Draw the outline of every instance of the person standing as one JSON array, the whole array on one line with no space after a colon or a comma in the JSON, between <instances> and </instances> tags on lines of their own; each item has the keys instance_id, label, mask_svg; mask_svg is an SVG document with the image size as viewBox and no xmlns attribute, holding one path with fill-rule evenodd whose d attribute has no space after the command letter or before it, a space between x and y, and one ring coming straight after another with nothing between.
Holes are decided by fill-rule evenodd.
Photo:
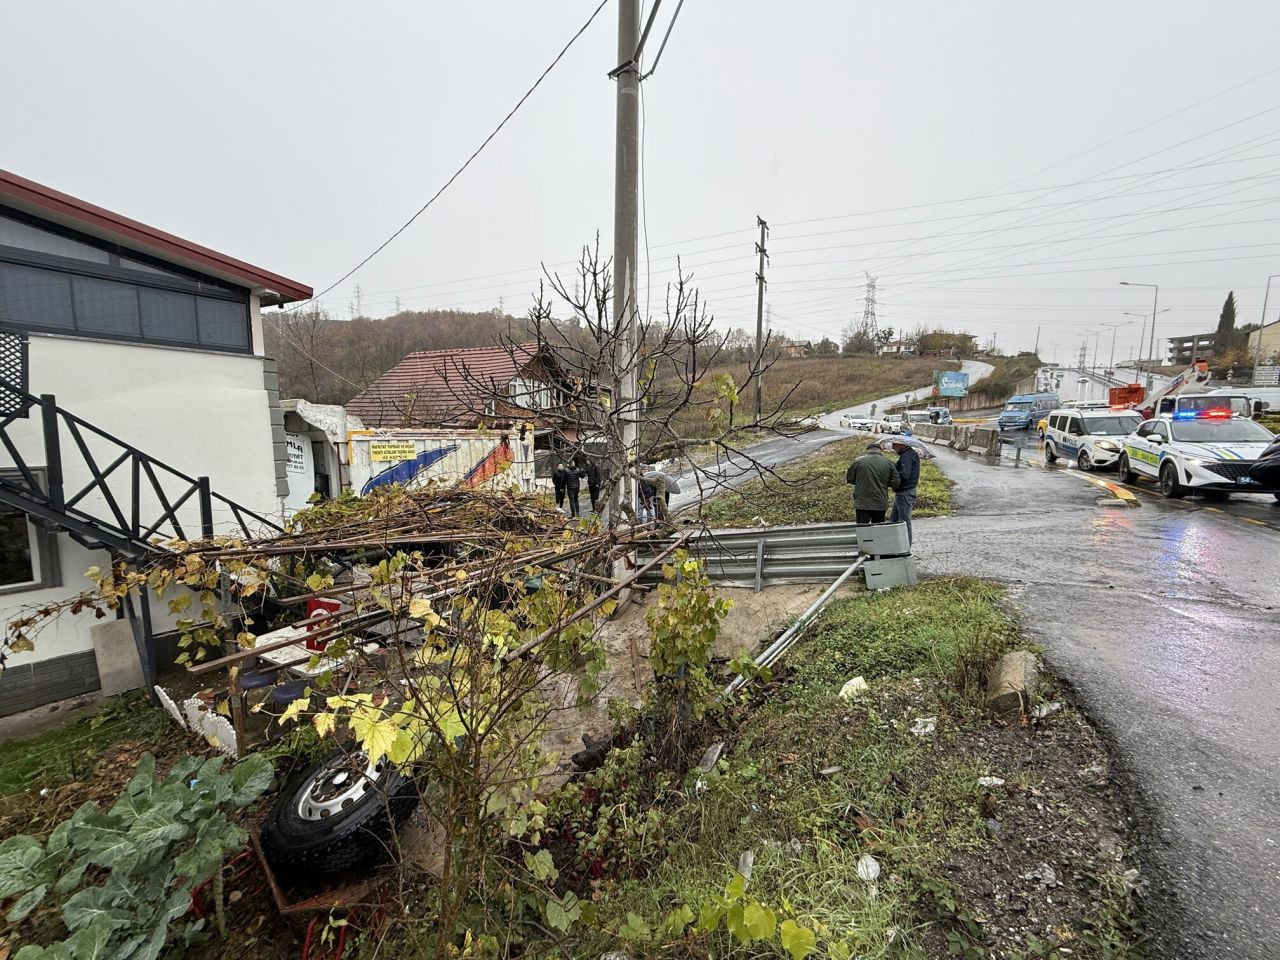
<instances>
[{"instance_id":1,"label":"person standing","mask_svg":"<svg viewBox=\"0 0 1280 960\"><path fill-rule=\"evenodd\" d=\"M584 472L587 483L592 512L599 513L599 500L601 476L599 467L593 458L587 458Z\"/></svg>"},{"instance_id":2,"label":"person standing","mask_svg":"<svg viewBox=\"0 0 1280 960\"><path fill-rule=\"evenodd\" d=\"M899 476L889 522L902 522L906 523L909 544L913 541L912 514L916 499L920 470L920 456L912 446L904 442L894 441L892 445L893 449L898 456L896 471Z\"/></svg>"},{"instance_id":3,"label":"person standing","mask_svg":"<svg viewBox=\"0 0 1280 960\"><path fill-rule=\"evenodd\" d=\"M583 472L575 461L565 472L565 478L566 496L568 508L568 514L570 518L579 518L580 512L579 498Z\"/></svg>"},{"instance_id":4,"label":"person standing","mask_svg":"<svg viewBox=\"0 0 1280 960\"><path fill-rule=\"evenodd\" d=\"M866 448L866 453L856 459L847 470L846 479L854 488L855 519L857 523L883 523L889 506L889 488L898 489L899 476L895 466L884 455L878 443L869 443Z\"/></svg>"},{"instance_id":5,"label":"person standing","mask_svg":"<svg viewBox=\"0 0 1280 960\"><path fill-rule=\"evenodd\" d=\"M558 461L552 472L552 480L556 504L557 508L563 508L566 494L567 474L564 464Z\"/></svg>"}]
</instances>

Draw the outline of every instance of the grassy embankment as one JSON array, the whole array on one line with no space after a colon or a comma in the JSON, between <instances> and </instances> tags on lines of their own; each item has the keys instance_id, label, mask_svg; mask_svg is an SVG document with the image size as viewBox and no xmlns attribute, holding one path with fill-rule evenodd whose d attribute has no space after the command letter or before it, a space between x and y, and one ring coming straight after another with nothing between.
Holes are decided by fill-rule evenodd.
<instances>
[{"instance_id":1,"label":"grassy embankment","mask_svg":"<svg viewBox=\"0 0 1280 960\"><path fill-rule=\"evenodd\" d=\"M762 520L768 525L838 522L851 522L853 518L851 490L844 477L850 463L865 451L869 437L860 436L834 442L815 453L778 468L779 479L753 480L735 489L719 494L702 505L702 517L714 527L754 526ZM923 460L914 518L949 515L952 481L944 475L933 460Z\"/></svg>"},{"instance_id":2,"label":"grassy embankment","mask_svg":"<svg viewBox=\"0 0 1280 960\"><path fill-rule=\"evenodd\" d=\"M1118 853L1100 854L1097 836L1115 837L1124 830L1121 809L1105 779L1103 749L1085 721L1070 708L1019 725L997 722L984 710L983 675L997 657L1024 644L1000 602L1000 588L980 581L953 579L885 593L854 596L832 604L751 707L732 707L717 734L730 742L711 774L689 780L652 823L662 839L647 861L607 874L579 893L594 900L597 922L528 946L536 956L595 957L616 949L633 958L722 957L1012 958L1023 960L1071 955L1077 960L1124 960L1138 956L1131 890L1134 879ZM703 910L725 892L748 851L754 856L747 893L775 919L779 930L745 945L721 923L704 930ZM816 934L808 952L788 952L780 937L784 919ZM838 694L855 675L866 679L871 691L849 701ZM1054 872L1046 890L1027 878L1048 863ZM757 934L774 927L757 911ZM1080 769L1094 770L1093 784L1082 784Z\"/></svg>"},{"instance_id":3,"label":"grassy embankment","mask_svg":"<svg viewBox=\"0 0 1280 960\"><path fill-rule=\"evenodd\" d=\"M762 408L767 414L785 402L784 418L792 419L821 414L930 384L934 370L958 370L960 362L936 358L851 356L780 359L763 375ZM749 416L753 393L746 364L728 364L710 368L702 380L709 384L720 374L731 374L741 393L737 417ZM710 425L700 421L700 411L691 410L680 428L689 436L707 435Z\"/></svg>"}]
</instances>

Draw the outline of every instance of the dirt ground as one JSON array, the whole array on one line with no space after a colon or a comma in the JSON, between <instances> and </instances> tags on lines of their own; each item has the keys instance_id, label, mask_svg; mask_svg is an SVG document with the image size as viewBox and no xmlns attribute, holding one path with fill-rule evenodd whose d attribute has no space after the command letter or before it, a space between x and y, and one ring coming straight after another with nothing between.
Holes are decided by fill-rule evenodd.
<instances>
[{"instance_id":1,"label":"dirt ground","mask_svg":"<svg viewBox=\"0 0 1280 960\"><path fill-rule=\"evenodd\" d=\"M549 787L557 786L571 775L573 767L570 757L584 747L583 735L597 741L611 736L609 701L619 700L638 707L653 676L649 664L649 631L645 616L657 594L640 594L635 601L624 604L599 632L606 649L606 667L600 676L601 692L583 708L576 705L576 685L568 678L559 678L552 696L556 707L542 748L557 757L553 770L549 770ZM723 623L713 653L717 659L729 660L743 650L753 654L775 638L827 588L823 583L770 586L758 592L747 588L717 588L717 595L731 599L734 604ZM840 597L859 590L851 585L836 594Z\"/></svg>"}]
</instances>

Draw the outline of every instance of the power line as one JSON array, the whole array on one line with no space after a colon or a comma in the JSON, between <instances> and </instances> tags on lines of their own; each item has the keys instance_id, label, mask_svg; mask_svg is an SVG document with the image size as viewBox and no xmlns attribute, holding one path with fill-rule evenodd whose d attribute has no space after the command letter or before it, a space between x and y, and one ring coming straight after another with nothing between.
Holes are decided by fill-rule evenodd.
<instances>
[{"instance_id":1,"label":"power line","mask_svg":"<svg viewBox=\"0 0 1280 960\"><path fill-rule=\"evenodd\" d=\"M486 138L442 186L406 221L370 253L330 285L307 301L290 309L296 310L324 296L350 277L385 249L434 204L437 199L453 184L505 126L559 63L573 45L590 26L609 0L601 0L584 24L578 29L551 62Z\"/></svg>"}]
</instances>

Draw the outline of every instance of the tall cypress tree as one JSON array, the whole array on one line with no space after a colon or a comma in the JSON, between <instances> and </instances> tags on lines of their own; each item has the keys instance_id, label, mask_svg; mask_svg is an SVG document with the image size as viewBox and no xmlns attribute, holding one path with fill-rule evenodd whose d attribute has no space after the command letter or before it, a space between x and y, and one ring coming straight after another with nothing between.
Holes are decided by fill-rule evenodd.
<instances>
[{"instance_id":1,"label":"tall cypress tree","mask_svg":"<svg viewBox=\"0 0 1280 960\"><path fill-rule=\"evenodd\" d=\"M1225 301L1220 316L1215 338L1220 347L1225 349L1232 339L1231 334L1235 331L1236 315L1236 307L1233 291L1230 291Z\"/></svg>"}]
</instances>

